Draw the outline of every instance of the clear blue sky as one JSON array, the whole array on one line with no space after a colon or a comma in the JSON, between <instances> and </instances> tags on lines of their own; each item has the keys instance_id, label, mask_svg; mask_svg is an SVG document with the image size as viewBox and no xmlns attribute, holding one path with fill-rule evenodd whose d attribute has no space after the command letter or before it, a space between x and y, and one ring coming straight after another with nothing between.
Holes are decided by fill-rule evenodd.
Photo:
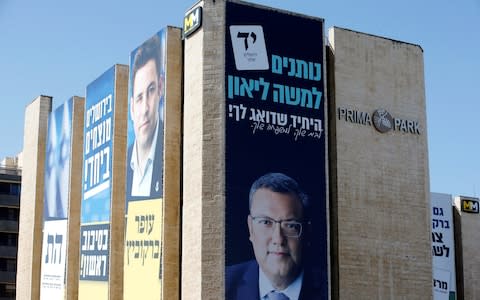
<instances>
[{"instance_id":1,"label":"clear blue sky","mask_svg":"<svg viewBox=\"0 0 480 300\"><path fill-rule=\"evenodd\" d=\"M84 96L86 86L115 63L128 64L129 52L166 25L181 26L184 13L195 2L185 0L163 1L138 0L134 2L86 0L80 1L32 1L0 0L0 99L1 103L0 130L0 158L16 155L23 148L24 114L26 105L39 95L54 96L54 108L74 95ZM420 45L424 51L431 191L459 195L480 196L480 160L479 156L480 132L480 14L480 0L445 1L420 1L416 0L388 1L383 0L349 1L341 0L321 1L259 0L253 2L324 18L327 27L337 26Z\"/></svg>"}]
</instances>

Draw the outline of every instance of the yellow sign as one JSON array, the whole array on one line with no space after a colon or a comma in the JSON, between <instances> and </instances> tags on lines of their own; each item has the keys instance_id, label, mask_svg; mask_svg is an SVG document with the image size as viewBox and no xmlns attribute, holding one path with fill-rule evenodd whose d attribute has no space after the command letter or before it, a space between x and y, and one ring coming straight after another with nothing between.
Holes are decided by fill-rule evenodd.
<instances>
[{"instance_id":1,"label":"yellow sign","mask_svg":"<svg viewBox=\"0 0 480 300\"><path fill-rule=\"evenodd\" d=\"M472 213L479 213L479 202L475 200L466 199L462 199L461 201L462 205L461 204L462 211Z\"/></svg>"},{"instance_id":2,"label":"yellow sign","mask_svg":"<svg viewBox=\"0 0 480 300\"><path fill-rule=\"evenodd\" d=\"M137 299L141 296L142 299L161 299L161 273L162 237L163 217L162 213L163 203L163 199L152 199L154 200L134 201L130 201L128 204L124 260L124 299Z\"/></svg>"},{"instance_id":3,"label":"yellow sign","mask_svg":"<svg viewBox=\"0 0 480 300\"><path fill-rule=\"evenodd\" d=\"M84 280L80 280L79 283L79 292L78 299L108 299L108 281L98 281Z\"/></svg>"},{"instance_id":4,"label":"yellow sign","mask_svg":"<svg viewBox=\"0 0 480 300\"><path fill-rule=\"evenodd\" d=\"M187 14L184 18L184 23L183 32L185 38L197 30L201 26L202 22L202 7L197 7L192 11Z\"/></svg>"}]
</instances>

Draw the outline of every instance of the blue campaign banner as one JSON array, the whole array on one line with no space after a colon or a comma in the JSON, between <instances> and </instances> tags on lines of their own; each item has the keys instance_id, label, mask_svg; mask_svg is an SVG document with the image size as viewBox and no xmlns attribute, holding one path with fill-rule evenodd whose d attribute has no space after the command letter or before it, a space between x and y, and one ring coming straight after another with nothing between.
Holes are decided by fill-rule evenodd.
<instances>
[{"instance_id":1,"label":"blue campaign banner","mask_svg":"<svg viewBox=\"0 0 480 300\"><path fill-rule=\"evenodd\" d=\"M70 165L71 157L72 135L72 112L73 98L71 98L59 106L49 115L46 152L44 198L44 220L68 219Z\"/></svg>"},{"instance_id":2,"label":"blue campaign banner","mask_svg":"<svg viewBox=\"0 0 480 300\"><path fill-rule=\"evenodd\" d=\"M111 187L112 158L113 152L112 146L113 144L114 118L114 105L115 67L113 67L87 86L85 106L84 129L84 165L83 169L81 223L100 222L109 221L110 217Z\"/></svg>"},{"instance_id":3,"label":"blue campaign banner","mask_svg":"<svg viewBox=\"0 0 480 300\"><path fill-rule=\"evenodd\" d=\"M328 266L327 177L324 60L325 53L323 19L294 14L227 0L226 5L225 68L225 175L226 202L225 217L225 299L229 300L270 297L259 288L260 282L268 282L277 289L290 291L300 283L301 290L287 296L291 299L328 299Z\"/></svg>"},{"instance_id":4,"label":"blue campaign banner","mask_svg":"<svg viewBox=\"0 0 480 300\"><path fill-rule=\"evenodd\" d=\"M91 225L81 226L80 235L80 268L79 272L80 280L107 281L109 274L109 256L110 224L97 224Z\"/></svg>"}]
</instances>

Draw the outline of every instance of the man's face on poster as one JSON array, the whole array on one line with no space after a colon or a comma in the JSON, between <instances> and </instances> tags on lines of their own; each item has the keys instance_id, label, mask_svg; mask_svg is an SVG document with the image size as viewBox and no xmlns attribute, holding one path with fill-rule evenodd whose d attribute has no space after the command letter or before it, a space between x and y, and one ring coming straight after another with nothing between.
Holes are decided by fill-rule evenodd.
<instances>
[{"instance_id":1,"label":"man's face on poster","mask_svg":"<svg viewBox=\"0 0 480 300\"><path fill-rule=\"evenodd\" d=\"M257 262L262 270L274 285L280 283L288 286L296 277L301 269L302 261L302 239L301 235L297 237L287 236L287 232L283 229L278 221L296 221L301 222L303 215L303 210L301 202L295 195L274 192L267 188L259 188L253 195L248 223L250 238ZM278 222L271 222L270 230L264 226L265 220L274 220ZM260 217L260 224L258 221Z\"/></svg>"},{"instance_id":2,"label":"man's face on poster","mask_svg":"<svg viewBox=\"0 0 480 300\"><path fill-rule=\"evenodd\" d=\"M130 110L131 108L131 115L134 127L134 131L138 146L144 149L149 149L152 143L159 113L158 111L160 98L162 89L162 82L157 73L155 60L151 58L145 65L138 69L133 78L133 89Z\"/></svg>"}]
</instances>

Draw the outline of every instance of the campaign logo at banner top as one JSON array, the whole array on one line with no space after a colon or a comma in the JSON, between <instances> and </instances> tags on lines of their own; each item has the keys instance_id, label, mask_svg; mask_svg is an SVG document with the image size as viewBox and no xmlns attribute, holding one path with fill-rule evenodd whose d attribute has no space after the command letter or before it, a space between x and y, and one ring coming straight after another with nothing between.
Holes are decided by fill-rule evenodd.
<instances>
[{"instance_id":1,"label":"campaign logo at banner top","mask_svg":"<svg viewBox=\"0 0 480 300\"><path fill-rule=\"evenodd\" d=\"M237 70L269 70L269 65L263 30L262 26L258 25L239 25L237 26L230 26L230 32L233 50L234 52L235 62Z\"/></svg>"}]
</instances>

